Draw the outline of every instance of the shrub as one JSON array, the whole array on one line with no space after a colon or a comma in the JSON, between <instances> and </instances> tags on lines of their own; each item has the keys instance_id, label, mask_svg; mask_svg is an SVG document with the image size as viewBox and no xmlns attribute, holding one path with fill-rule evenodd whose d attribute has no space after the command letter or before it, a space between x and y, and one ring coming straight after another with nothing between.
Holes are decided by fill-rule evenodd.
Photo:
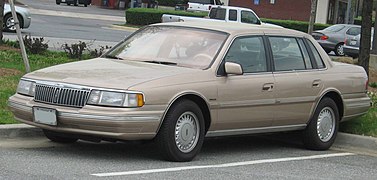
<instances>
[{"instance_id":1,"label":"shrub","mask_svg":"<svg viewBox=\"0 0 377 180\"><path fill-rule=\"evenodd\" d=\"M204 12L190 12L182 11L168 10L164 10L148 8L131 8L127 10L126 9L125 15L126 13L126 20L128 24L139 25L146 25L161 22L161 18L163 14L168 14L184 16L201 17L207 16L208 14Z\"/></svg>"},{"instance_id":2,"label":"shrub","mask_svg":"<svg viewBox=\"0 0 377 180\"><path fill-rule=\"evenodd\" d=\"M262 22L269 23L282 26L283 27L296 30L303 32L307 32L309 23L304 21L285 20L269 19L261 18ZM314 26L314 30L320 30L330 26L329 24L322 24L316 23Z\"/></svg>"},{"instance_id":3,"label":"shrub","mask_svg":"<svg viewBox=\"0 0 377 180\"><path fill-rule=\"evenodd\" d=\"M87 44L85 42L79 41L79 43L76 43L69 45L66 43L62 45L63 50L66 52L71 59L81 59L82 56L84 51L87 50Z\"/></svg>"},{"instance_id":4,"label":"shrub","mask_svg":"<svg viewBox=\"0 0 377 180\"><path fill-rule=\"evenodd\" d=\"M35 38L30 37L32 36L25 35L23 39L25 47L27 51L33 54L40 54L44 52L48 49L48 44L46 43L44 43L44 39L43 37Z\"/></svg>"},{"instance_id":5,"label":"shrub","mask_svg":"<svg viewBox=\"0 0 377 180\"><path fill-rule=\"evenodd\" d=\"M113 47L109 46L105 45L107 46L100 46L99 49L89 50L89 53L90 57L94 58L99 57L102 55L108 50L112 48Z\"/></svg>"}]
</instances>

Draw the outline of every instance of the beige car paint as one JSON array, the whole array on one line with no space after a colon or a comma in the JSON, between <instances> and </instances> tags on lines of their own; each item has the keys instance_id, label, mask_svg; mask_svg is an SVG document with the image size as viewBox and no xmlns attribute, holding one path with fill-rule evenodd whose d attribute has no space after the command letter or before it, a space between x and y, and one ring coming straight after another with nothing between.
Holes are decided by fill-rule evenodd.
<instances>
[{"instance_id":1,"label":"beige car paint","mask_svg":"<svg viewBox=\"0 0 377 180\"><path fill-rule=\"evenodd\" d=\"M65 107L34 102L32 97L28 97L18 94L13 95L9 100L9 106L16 118L22 122L43 128L61 132L82 134L100 137L126 140L145 139L152 139L157 133L170 106L179 98L185 96L201 99L203 109L209 108L205 112L209 126L208 136L215 135L228 135L303 129L309 121L318 103L325 94L329 92L339 93L343 98L345 119L362 115L369 109L369 99L365 92L366 74L361 67L332 62L328 56L315 41L312 37L304 33L291 30L255 27L251 25L235 25L231 27L224 27L222 23L204 24L206 23L172 23L160 24L152 26L162 25L203 28L229 33L229 36L211 66L204 70L185 68L138 62L124 62L120 60L107 59L101 58L60 65L36 71L26 75L22 78L34 80L73 84L91 88L95 87L122 90L134 90L142 92L145 96L145 105L140 108L116 108L86 105L82 108ZM235 37L254 34L281 36L304 37L310 40L317 48L326 66L326 69L308 71L255 73L239 75L218 76L217 72L232 41ZM37 106L53 108L59 112L58 117L59 125L56 127L40 124L33 122L32 107ZM313 82L320 80L319 87L313 87ZM137 120L136 116L150 119ZM273 88L265 89L265 85L270 88L272 84Z\"/></svg>"}]
</instances>

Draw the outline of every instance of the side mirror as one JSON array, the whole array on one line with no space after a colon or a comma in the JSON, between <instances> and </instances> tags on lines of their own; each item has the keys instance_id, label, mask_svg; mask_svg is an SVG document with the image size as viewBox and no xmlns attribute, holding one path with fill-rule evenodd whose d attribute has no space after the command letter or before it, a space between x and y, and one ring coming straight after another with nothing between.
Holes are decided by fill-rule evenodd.
<instances>
[{"instance_id":1,"label":"side mirror","mask_svg":"<svg viewBox=\"0 0 377 180\"><path fill-rule=\"evenodd\" d=\"M241 75L243 74L243 71L241 65L236 63L230 62L226 62L225 65L225 70L226 74Z\"/></svg>"}]
</instances>

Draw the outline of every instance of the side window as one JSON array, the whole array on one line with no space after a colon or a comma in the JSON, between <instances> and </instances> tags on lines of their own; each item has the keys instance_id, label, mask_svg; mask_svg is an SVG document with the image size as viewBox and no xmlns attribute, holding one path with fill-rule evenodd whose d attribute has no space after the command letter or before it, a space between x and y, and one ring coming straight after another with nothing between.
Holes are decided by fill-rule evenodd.
<instances>
[{"instance_id":1,"label":"side window","mask_svg":"<svg viewBox=\"0 0 377 180\"><path fill-rule=\"evenodd\" d=\"M306 67L306 69L313 69L311 62L310 57L307 50L306 46L305 46L303 41L302 39L298 39L298 40L302 54L303 55Z\"/></svg>"},{"instance_id":2,"label":"side window","mask_svg":"<svg viewBox=\"0 0 377 180\"><path fill-rule=\"evenodd\" d=\"M359 35L361 32L361 28L357 27L351 27L351 28L347 30L346 34L350 35L355 36Z\"/></svg>"},{"instance_id":3,"label":"side window","mask_svg":"<svg viewBox=\"0 0 377 180\"><path fill-rule=\"evenodd\" d=\"M225 20L226 14L226 9L222 8L212 8L210 12L209 17L212 19Z\"/></svg>"},{"instance_id":4,"label":"side window","mask_svg":"<svg viewBox=\"0 0 377 180\"><path fill-rule=\"evenodd\" d=\"M273 60L275 68L275 71L283 71L298 70L302 70L306 69L304 59L301 53L301 51L296 39L295 38L285 37L269 37L269 39L273 55Z\"/></svg>"},{"instance_id":5,"label":"side window","mask_svg":"<svg viewBox=\"0 0 377 180\"><path fill-rule=\"evenodd\" d=\"M232 21L237 21L237 10L229 10L229 20Z\"/></svg>"},{"instance_id":6,"label":"side window","mask_svg":"<svg viewBox=\"0 0 377 180\"><path fill-rule=\"evenodd\" d=\"M259 22L257 18L252 12L248 11L241 11L241 22L244 23L254 24L258 24Z\"/></svg>"},{"instance_id":7,"label":"side window","mask_svg":"<svg viewBox=\"0 0 377 180\"><path fill-rule=\"evenodd\" d=\"M320 55L317 50L315 46L308 40L307 40L310 50L313 53L314 59L319 69L324 68L325 68L325 66Z\"/></svg>"},{"instance_id":8,"label":"side window","mask_svg":"<svg viewBox=\"0 0 377 180\"><path fill-rule=\"evenodd\" d=\"M245 73L267 72L267 69L266 56L262 37L241 37L243 38L239 38L235 39L228 52L226 56L225 57L225 61L228 62L232 62L237 63L241 65L244 72Z\"/></svg>"}]
</instances>

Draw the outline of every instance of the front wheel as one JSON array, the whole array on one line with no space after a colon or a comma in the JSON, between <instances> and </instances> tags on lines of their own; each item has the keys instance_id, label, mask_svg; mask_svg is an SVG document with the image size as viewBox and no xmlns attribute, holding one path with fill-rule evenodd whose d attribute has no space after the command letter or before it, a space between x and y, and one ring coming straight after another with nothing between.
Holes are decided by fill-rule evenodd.
<instances>
[{"instance_id":1,"label":"front wheel","mask_svg":"<svg viewBox=\"0 0 377 180\"><path fill-rule=\"evenodd\" d=\"M174 104L168 112L158 133L156 139L156 141L163 156L166 160L173 161L182 162L191 161L199 152L202 146L204 139L205 132L204 123L204 118L201 110L196 103L189 100L181 100Z\"/></svg>"},{"instance_id":2,"label":"front wheel","mask_svg":"<svg viewBox=\"0 0 377 180\"><path fill-rule=\"evenodd\" d=\"M314 114L311 120L306 128L303 133L303 141L306 148L314 150L325 150L329 149L334 142L338 131L339 121L340 120L339 116L339 112L336 104L331 98L325 97L320 101Z\"/></svg>"}]
</instances>

